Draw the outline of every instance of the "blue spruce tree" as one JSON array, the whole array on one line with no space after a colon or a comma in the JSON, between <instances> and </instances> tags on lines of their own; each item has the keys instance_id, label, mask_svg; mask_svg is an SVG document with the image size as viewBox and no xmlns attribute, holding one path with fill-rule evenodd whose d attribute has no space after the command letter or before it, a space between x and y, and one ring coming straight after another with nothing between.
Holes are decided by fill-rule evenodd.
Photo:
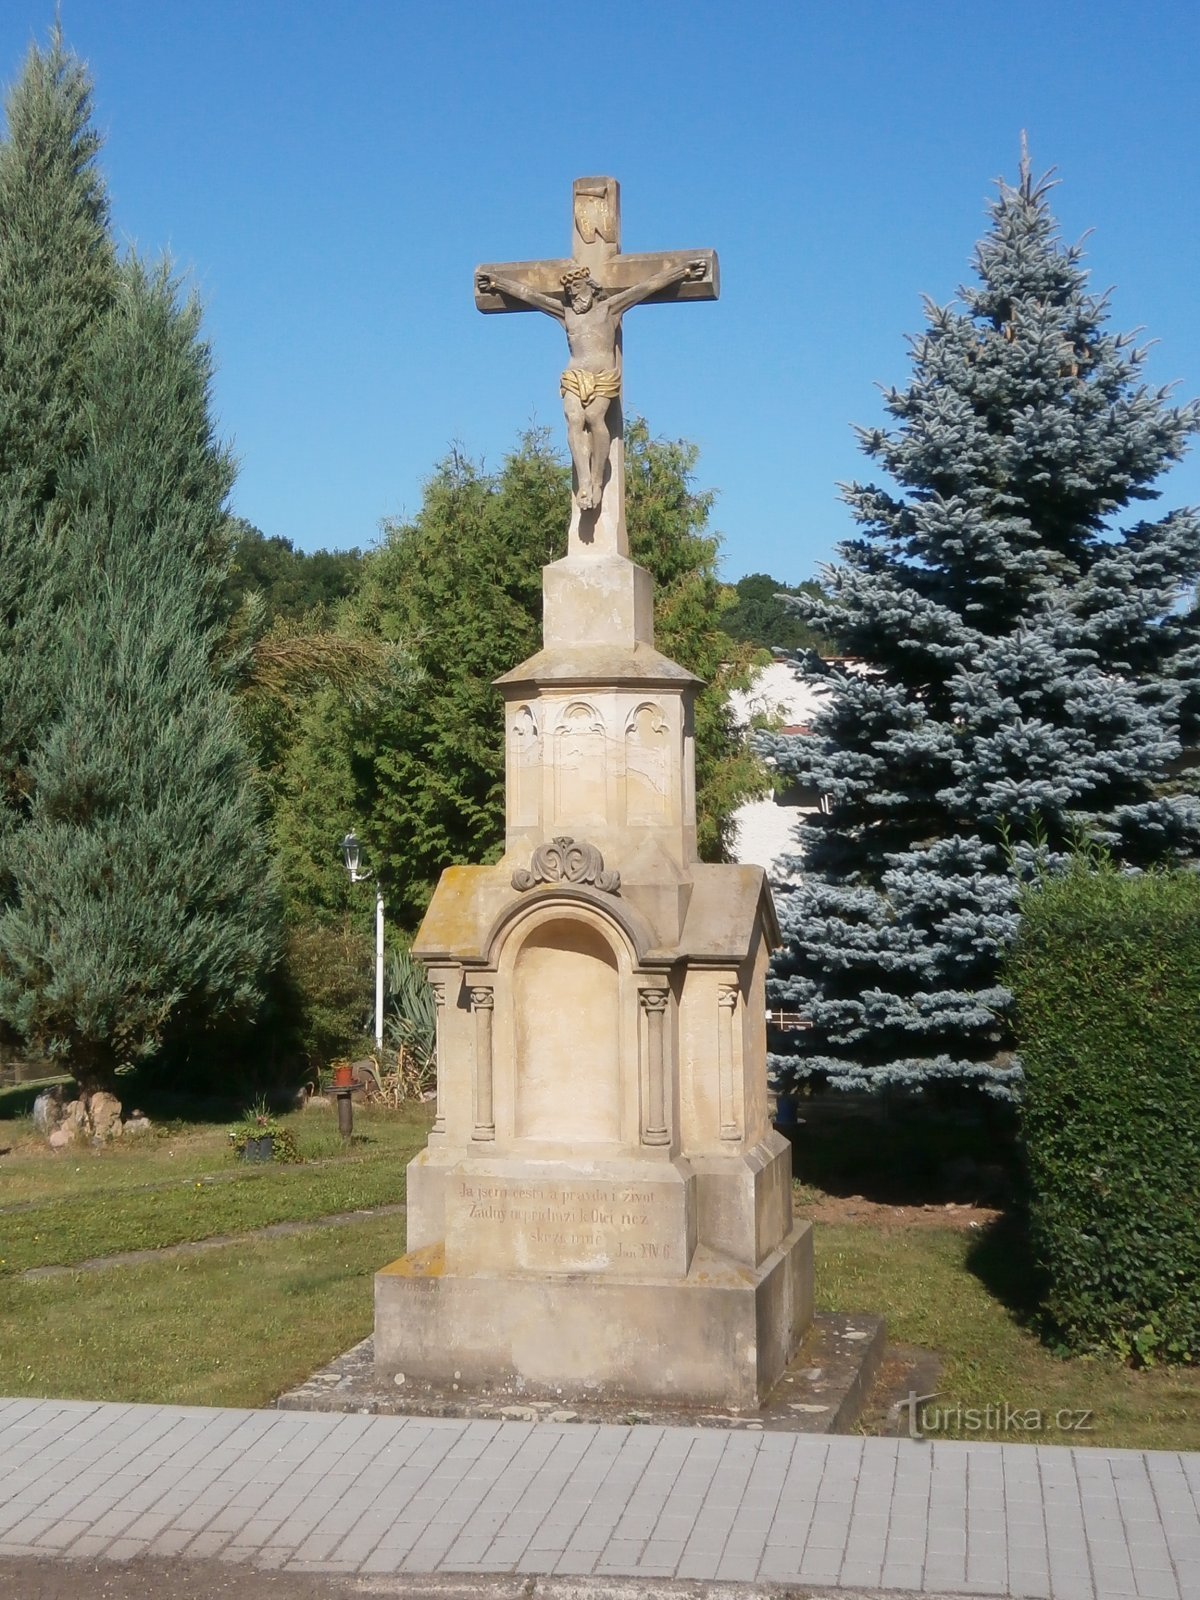
<instances>
[{"instance_id":1,"label":"blue spruce tree","mask_svg":"<svg viewBox=\"0 0 1200 1600\"><path fill-rule=\"evenodd\" d=\"M1200 425L1200 407L1177 407L1143 381L1144 350L1108 328L1105 301L1089 293L1080 248L1063 246L1048 205L1049 182L1033 183L1026 158L1016 189L1002 183L974 263L979 281L948 309L927 302L925 331L911 342L913 374L908 388L884 393L893 428L860 431L864 451L900 488L852 484L844 494L862 534L842 544L824 597L796 600L808 623L858 661L858 671L808 657L800 670L830 690L810 737L777 738L772 751L781 771L828 797L777 895L786 944L775 961L771 1004L806 1016L811 1026L776 1038L772 1061L781 1089L804 1083L868 1089L952 1082L1011 1096L1021 1080L998 963L1016 931L1015 880L1035 857L1053 863L1083 837L1101 843L1117 862L1139 867L1191 858L1200 842L1200 807L1163 784L1183 745L1196 743L1200 664L1195 625L1177 607L1200 570L1200 520L1191 510L1115 527L1121 512L1157 496L1152 484Z\"/></svg>"}]
</instances>

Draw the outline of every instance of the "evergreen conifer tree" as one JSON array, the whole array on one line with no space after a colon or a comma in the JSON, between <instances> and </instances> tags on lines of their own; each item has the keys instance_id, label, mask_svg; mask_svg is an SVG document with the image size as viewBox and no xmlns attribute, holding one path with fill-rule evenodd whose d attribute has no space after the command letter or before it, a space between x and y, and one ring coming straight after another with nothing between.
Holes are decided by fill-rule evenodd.
<instances>
[{"instance_id":1,"label":"evergreen conifer tree","mask_svg":"<svg viewBox=\"0 0 1200 1600\"><path fill-rule=\"evenodd\" d=\"M250 771L231 691L214 666L226 617L223 595L231 539L225 500L232 480L231 459L213 438L209 412L210 359L195 303L180 305L176 282L132 259L114 268L109 297L91 296L91 314L63 350L59 390L47 376L43 386L61 399L67 423L58 455L30 428L24 447L14 427L4 480L10 508L26 495L25 523L38 557L26 567L19 611L43 627L34 656L41 710L20 754L20 828L0 840L0 860L11 893L0 915L0 1017L23 1037L62 1059L86 1091L111 1086L120 1071L219 1024L252 1015L275 944L273 893ZM89 148L79 122L87 80L54 40L55 70L35 51L13 102L69 98L79 115L41 115L41 133L26 149L12 136L5 160L24 156L33 173L71 165L67 141ZM23 346L2 341L0 355L6 368L27 360ZM70 209L78 194L62 184L42 197ZM9 216L5 249L18 252L17 218ZM35 207L29 224L54 231Z\"/></svg>"},{"instance_id":2,"label":"evergreen conifer tree","mask_svg":"<svg viewBox=\"0 0 1200 1600\"><path fill-rule=\"evenodd\" d=\"M1176 605L1200 570L1200 520L1188 510L1118 528L1119 513L1157 496L1152 484L1200 424L1200 411L1145 385L1143 349L1108 329L1105 301L1089 293L1079 247L1063 247L1048 205L1049 182L1034 183L1025 158L1017 188L1002 184L975 261L978 280L954 307L926 304L927 328L912 343L912 383L884 394L895 428L862 431L863 449L901 489L854 484L844 492L862 535L841 545L828 600L804 596L796 603L813 627L859 661L859 671L809 658L803 672L831 692L810 736L774 740L780 770L828 797L777 897L787 944L775 962L771 1004L804 1015L811 1027L778 1037L773 1062L781 1087L807 1081L849 1088L954 1081L1006 1096L1021 1078L997 962L1016 932L1015 879L1035 854L1052 863L1086 836L1133 868L1189 858L1200 840L1196 800L1160 787L1182 744L1195 743L1200 669L1195 627Z\"/></svg>"},{"instance_id":3,"label":"evergreen conifer tree","mask_svg":"<svg viewBox=\"0 0 1200 1600\"><path fill-rule=\"evenodd\" d=\"M33 47L7 102L7 137L0 142L0 835L19 825L24 809L29 739L48 714L49 679L43 667L54 643L53 553L62 526L55 503L61 476L86 445L85 389L92 339L116 292L117 264L110 232L106 190L95 161L100 142L90 123L91 91L85 68L66 51L57 27L45 52Z\"/></svg>"}]
</instances>

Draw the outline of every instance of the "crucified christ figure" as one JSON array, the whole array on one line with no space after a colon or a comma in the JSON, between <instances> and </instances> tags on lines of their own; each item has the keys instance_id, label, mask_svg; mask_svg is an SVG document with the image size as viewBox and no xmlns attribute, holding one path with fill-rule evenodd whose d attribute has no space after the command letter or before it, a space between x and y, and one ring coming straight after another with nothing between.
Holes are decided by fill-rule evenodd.
<instances>
[{"instance_id":1,"label":"crucified christ figure","mask_svg":"<svg viewBox=\"0 0 1200 1600\"><path fill-rule=\"evenodd\" d=\"M611 402L621 395L621 373L618 335L623 314L630 307L678 281L703 279L709 263L701 259L670 267L629 288L608 293L593 279L587 266L579 266L561 275L562 297L547 294L513 279L483 272L476 279L479 293L501 293L544 312L564 325L571 362L560 378L569 446L575 471L577 503L583 512L599 508L610 442L608 415Z\"/></svg>"}]
</instances>

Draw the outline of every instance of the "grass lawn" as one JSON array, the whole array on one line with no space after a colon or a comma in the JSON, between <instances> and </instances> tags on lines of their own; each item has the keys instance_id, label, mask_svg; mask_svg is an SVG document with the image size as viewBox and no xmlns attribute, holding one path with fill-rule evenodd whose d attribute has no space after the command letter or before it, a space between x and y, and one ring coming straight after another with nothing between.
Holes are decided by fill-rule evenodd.
<instances>
[{"instance_id":1,"label":"grass lawn","mask_svg":"<svg viewBox=\"0 0 1200 1600\"><path fill-rule=\"evenodd\" d=\"M404 1251L404 1217L394 1216L344 1228L248 1245L238 1244L198 1257L48 1280L0 1282L0 1394L206 1405L260 1407L372 1331L372 1272Z\"/></svg>"},{"instance_id":2,"label":"grass lawn","mask_svg":"<svg viewBox=\"0 0 1200 1600\"><path fill-rule=\"evenodd\" d=\"M67 1265L97 1256L241 1232L287 1220L309 1220L329 1214L404 1201L404 1166L424 1141L430 1116L424 1106L401 1112L356 1111L354 1142L344 1150L330 1109L314 1107L281 1119L295 1134L303 1162L255 1166L237 1161L229 1152L228 1124L171 1125L136 1141L116 1142L104 1150L51 1153L25 1123L11 1124L13 1149L0 1164L0 1273L9 1274L40 1265Z\"/></svg>"},{"instance_id":3,"label":"grass lawn","mask_svg":"<svg viewBox=\"0 0 1200 1600\"><path fill-rule=\"evenodd\" d=\"M1012 1202L1021 1186L1014 1120L992 1106L982 1118L902 1106L891 1115L859 1108L840 1112L838 1097L829 1097L812 1108L793 1141L799 1202L823 1218L815 1226L816 1298L819 1309L884 1315L890 1340L936 1352L942 1361L937 1409L1040 1411L1045 1425L1041 1431L971 1430L954 1419L949 1436L1131 1448L1200 1449L1200 1368L1133 1370L1104 1357L1063 1359L1038 1335L1038 1274ZM1089 1432L1061 1431L1055 1424L1059 1412L1092 1412ZM968 1215L941 1226L944 1201L955 1200ZM976 1167L972 1176L955 1170L965 1158ZM981 1198L987 1210L970 1205Z\"/></svg>"},{"instance_id":4,"label":"grass lawn","mask_svg":"<svg viewBox=\"0 0 1200 1600\"><path fill-rule=\"evenodd\" d=\"M1020 1266L1020 1249L1001 1226L992 1237L928 1227L886 1229L816 1224L816 1299L820 1309L877 1313L885 1316L890 1339L940 1352L943 1360L938 1407L1010 1407L1039 1410L1049 1420L1061 1411L1091 1411L1092 1431L1063 1433L1049 1425L1042 1433L950 1429L951 1436L1143 1449L1200 1450L1200 1372L1192 1367L1135 1372L1110 1359L1060 1359L1040 1340L1004 1279L1005 1265Z\"/></svg>"},{"instance_id":5,"label":"grass lawn","mask_svg":"<svg viewBox=\"0 0 1200 1600\"><path fill-rule=\"evenodd\" d=\"M3 1116L29 1097L0 1096L0 1190L0 1393L259 1407L371 1330L373 1270L404 1251L404 1218L396 1216L264 1242L242 1241L206 1255L33 1282L14 1275L27 1266L76 1263L95 1256L192 1240L404 1200L405 1164L424 1142L432 1113L422 1105L391 1113L356 1107L354 1143L344 1149L330 1108L316 1107L281 1118L297 1139L303 1163L254 1166L238 1162L229 1152L228 1123L160 1123L150 1137L57 1155L35 1134L27 1118Z\"/></svg>"},{"instance_id":6,"label":"grass lawn","mask_svg":"<svg viewBox=\"0 0 1200 1600\"><path fill-rule=\"evenodd\" d=\"M53 1155L24 1120L7 1116L0 1098L0 1215L0 1393L259 1407L371 1331L372 1272L403 1251L403 1218L370 1219L348 1228L255 1242L239 1241L205 1255L36 1281L15 1276L24 1266L78 1263L93 1256L247 1231L278 1220L303 1220L404 1199L404 1165L426 1139L429 1107L399 1113L356 1110L356 1143L343 1150L330 1108L314 1108L287 1118L306 1161L296 1166L243 1167L229 1155L226 1123L160 1125L152 1137L102 1150ZM1093 1412L1093 1431L991 1434L1005 1439L1145 1448L1200 1449L1200 1370L1134 1372L1104 1360L1061 1360L1039 1340L1029 1317L1030 1273L1021 1239L1004 1223L979 1233L939 1225L881 1225L819 1221L816 1230L818 1308L883 1314L892 1339L941 1353L941 1405ZM829 1168L805 1174L807 1199L838 1193L839 1181ZM870 1193L863 1136L855 1132L852 1185ZM888 1133L893 1175L899 1168L895 1135Z\"/></svg>"}]
</instances>

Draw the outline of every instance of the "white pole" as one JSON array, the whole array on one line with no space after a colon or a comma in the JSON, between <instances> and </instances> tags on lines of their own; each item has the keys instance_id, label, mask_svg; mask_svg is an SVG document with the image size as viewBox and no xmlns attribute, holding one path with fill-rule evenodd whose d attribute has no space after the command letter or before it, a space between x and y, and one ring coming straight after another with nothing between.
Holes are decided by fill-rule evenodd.
<instances>
[{"instance_id":1,"label":"white pole","mask_svg":"<svg viewBox=\"0 0 1200 1600\"><path fill-rule=\"evenodd\" d=\"M376 1053L381 1071L383 1063L384 956L384 903L381 889L377 884L376 899L376 942L375 1041Z\"/></svg>"}]
</instances>

